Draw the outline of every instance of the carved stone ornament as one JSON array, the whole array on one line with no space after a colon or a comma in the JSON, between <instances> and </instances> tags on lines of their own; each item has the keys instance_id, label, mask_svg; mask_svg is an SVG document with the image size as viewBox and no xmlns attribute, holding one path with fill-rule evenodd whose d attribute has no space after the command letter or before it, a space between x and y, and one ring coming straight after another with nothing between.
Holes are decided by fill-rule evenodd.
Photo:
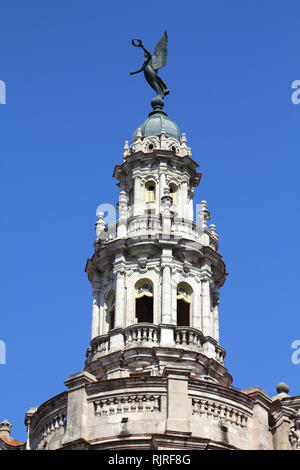
<instances>
[{"instance_id":1,"label":"carved stone ornament","mask_svg":"<svg viewBox=\"0 0 300 470\"><path fill-rule=\"evenodd\" d=\"M296 450L300 450L300 410L298 410L294 420L292 422L290 426L289 440L291 444L292 449Z\"/></svg>"}]
</instances>

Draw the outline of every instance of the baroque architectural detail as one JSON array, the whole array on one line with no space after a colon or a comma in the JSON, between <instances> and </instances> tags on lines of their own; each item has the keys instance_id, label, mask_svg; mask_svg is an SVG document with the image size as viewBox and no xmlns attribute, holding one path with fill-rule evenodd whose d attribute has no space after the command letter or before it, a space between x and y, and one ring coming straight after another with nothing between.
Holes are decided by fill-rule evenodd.
<instances>
[{"instance_id":1,"label":"baroque architectural detail","mask_svg":"<svg viewBox=\"0 0 300 470\"><path fill-rule=\"evenodd\" d=\"M126 141L120 163L115 166L113 175L120 189L118 206L119 218L108 226L104 221L104 213L98 212L95 226L96 236L93 256L87 261L86 271L93 293L91 339L86 351L84 369L66 380L67 391L49 400L38 408L29 410L25 419L28 435L26 449L109 449L150 449L155 440L158 449L205 449L208 445L212 449L300 449L300 397L290 397L286 384L280 384L277 395L271 399L258 386L240 391L232 387L232 378L225 366L226 353L219 336L220 292L227 276L225 264L219 251L219 237L214 224L208 225L211 215L205 200L201 200L199 213L194 221L194 198L201 176L184 133L180 136L179 128L163 110L163 99L155 98L152 103L154 109L133 134L132 142Z\"/></svg>"}]
</instances>

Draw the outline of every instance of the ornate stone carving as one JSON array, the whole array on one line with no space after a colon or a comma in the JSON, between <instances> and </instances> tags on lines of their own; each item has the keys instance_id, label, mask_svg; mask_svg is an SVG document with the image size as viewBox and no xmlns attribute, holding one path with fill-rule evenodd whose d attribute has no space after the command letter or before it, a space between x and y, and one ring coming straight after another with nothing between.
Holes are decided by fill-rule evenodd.
<instances>
[{"instance_id":1,"label":"ornate stone carving","mask_svg":"<svg viewBox=\"0 0 300 470\"><path fill-rule=\"evenodd\" d=\"M296 450L300 450L300 410L298 410L295 417L290 426L289 440L291 445L292 449Z\"/></svg>"}]
</instances>

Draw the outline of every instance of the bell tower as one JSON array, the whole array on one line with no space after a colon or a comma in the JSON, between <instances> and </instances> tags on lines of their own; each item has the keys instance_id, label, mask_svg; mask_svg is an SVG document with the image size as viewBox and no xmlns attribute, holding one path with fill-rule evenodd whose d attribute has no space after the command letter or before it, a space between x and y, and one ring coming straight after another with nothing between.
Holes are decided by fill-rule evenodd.
<instances>
[{"instance_id":1,"label":"bell tower","mask_svg":"<svg viewBox=\"0 0 300 470\"><path fill-rule=\"evenodd\" d=\"M299 424L300 396L289 396L289 387L284 383L278 384L276 397L271 398L257 386L239 391L232 386L232 378L224 366L225 351L219 340L219 292L226 279L226 268L219 251L219 240L215 225L209 225L210 215L206 201L202 200L194 218L194 191L201 181L199 166L193 158L185 136L164 110L164 97L170 91L157 72L166 62L167 36L165 32L152 55L137 38L132 44L144 50L146 59L140 71L144 71L146 80L158 95L151 101L152 109L147 118L135 131L131 140L125 142L123 153L113 173L119 187L118 218L114 223L106 226L103 213L99 213L95 224L96 236L92 257L86 263L86 273L91 284L93 297L90 344L87 349L83 370L69 376L65 383L67 390L26 412L27 441L25 449L44 450L69 449L121 450L228 449L300 449Z\"/></svg>"},{"instance_id":2,"label":"bell tower","mask_svg":"<svg viewBox=\"0 0 300 470\"><path fill-rule=\"evenodd\" d=\"M103 214L99 212L96 227L95 253L87 263L86 270L93 289L93 308L91 344L87 351L86 370L96 376L98 380L141 374L145 376L162 376L165 368L179 364L191 373L192 377L226 385L231 384L231 378L224 366L225 351L219 343L219 321L218 317L219 291L226 278L225 266L218 251L219 238L213 225L207 226L210 216L206 201L202 201L197 215L198 221L194 221L194 191L201 179L197 164L193 159L184 133L180 134L177 124L170 120L163 108L164 101L159 97L152 99L152 110L146 120L134 133L131 143L125 142L122 163L115 166L114 176L118 181L120 192L118 207L119 219L112 225L106 226L103 220Z\"/></svg>"}]
</instances>

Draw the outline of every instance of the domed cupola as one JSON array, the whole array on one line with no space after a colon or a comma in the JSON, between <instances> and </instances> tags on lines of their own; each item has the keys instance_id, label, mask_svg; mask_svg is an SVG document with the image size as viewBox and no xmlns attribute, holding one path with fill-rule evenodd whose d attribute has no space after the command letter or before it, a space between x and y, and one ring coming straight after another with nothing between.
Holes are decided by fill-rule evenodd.
<instances>
[{"instance_id":1,"label":"domed cupola","mask_svg":"<svg viewBox=\"0 0 300 470\"><path fill-rule=\"evenodd\" d=\"M161 136L162 127L164 127L166 137L169 137L175 139L180 142L180 131L178 125L174 122L169 119L167 113L163 111L164 101L158 96L153 99L151 103L153 110L149 115L145 122L138 127L134 133L132 139L132 144L136 141L138 137L138 132L140 128L140 130L142 139L146 137L153 136Z\"/></svg>"}]
</instances>

